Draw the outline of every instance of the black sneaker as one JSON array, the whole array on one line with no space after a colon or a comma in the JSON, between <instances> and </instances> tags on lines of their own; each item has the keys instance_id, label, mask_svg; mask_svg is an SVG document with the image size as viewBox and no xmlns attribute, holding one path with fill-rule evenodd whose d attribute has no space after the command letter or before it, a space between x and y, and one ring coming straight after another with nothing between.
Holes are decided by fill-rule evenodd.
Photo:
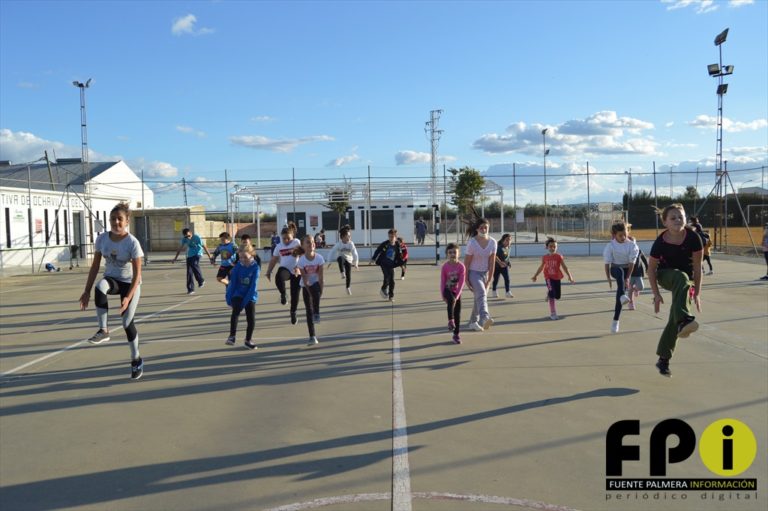
<instances>
[{"instance_id":1,"label":"black sneaker","mask_svg":"<svg viewBox=\"0 0 768 511\"><path fill-rule=\"evenodd\" d=\"M257 345L254 344L250 341L252 340L247 340L244 342L244 346L248 349L251 350L255 350L257 349Z\"/></svg>"},{"instance_id":2,"label":"black sneaker","mask_svg":"<svg viewBox=\"0 0 768 511\"><path fill-rule=\"evenodd\" d=\"M667 359L659 358L656 364L656 367L661 375L668 377L673 376L669 367L669 360Z\"/></svg>"},{"instance_id":3,"label":"black sneaker","mask_svg":"<svg viewBox=\"0 0 768 511\"><path fill-rule=\"evenodd\" d=\"M143 374L143 360L144 359L140 358L131 362L131 379L137 380L141 378Z\"/></svg>"},{"instance_id":4,"label":"black sneaker","mask_svg":"<svg viewBox=\"0 0 768 511\"><path fill-rule=\"evenodd\" d=\"M295 311L291 311L290 316L290 321L292 325L296 325L297 323L297 318L296 313Z\"/></svg>"},{"instance_id":5,"label":"black sneaker","mask_svg":"<svg viewBox=\"0 0 768 511\"><path fill-rule=\"evenodd\" d=\"M285 293L281 293L280 300L281 305L285 305L287 302L286 294Z\"/></svg>"},{"instance_id":6,"label":"black sneaker","mask_svg":"<svg viewBox=\"0 0 768 511\"><path fill-rule=\"evenodd\" d=\"M698 330L699 326L694 317L693 316L689 316L684 319L678 324L678 329L677 338L685 338L689 337L691 333L693 333Z\"/></svg>"}]
</instances>

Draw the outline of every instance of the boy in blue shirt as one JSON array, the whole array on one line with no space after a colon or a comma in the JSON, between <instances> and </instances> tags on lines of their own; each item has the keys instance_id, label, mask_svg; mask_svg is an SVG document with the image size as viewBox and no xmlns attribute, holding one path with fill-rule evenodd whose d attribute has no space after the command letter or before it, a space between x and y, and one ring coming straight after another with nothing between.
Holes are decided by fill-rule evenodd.
<instances>
[{"instance_id":1,"label":"boy in blue shirt","mask_svg":"<svg viewBox=\"0 0 768 511\"><path fill-rule=\"evenodd\" d=\"M211 264L215 265L216 257L220 255L221 259L220 266L217 273L216 280L226 286L229 282L228 278L231 271L237 260L237 247L232 241L230 234L227 232L222 232L219 237L220 241L219 246L215 249L211 258Z\"/></svg>"},{"instance_id":2,"label":"boy in blue shirt","mask_svg":"<svg viewBox=\"0 0 768 511\"><path fill-rule=\"evenodd\" d=\"M200 258L204 250L210 260L211 255L207 248L200 237L192 232L189 228L184 228L182 232L183 236L181 243L172 262L175 263L181 251L186 247L187 252L186 259L186 270L187 294L194 294L194 281L196 280L199 288L203 288L205 280L202 275L199 264Z\"/></svg>"},{"instance_id":3,"label":"boy in blue shirt","mask_svg":"<svg viewBox=\"0 0 768 511\"><path fill-rule=\"evenodd\" d=\"M255 305L258 299L257 283L260 273L260 265L255 262L254 255L254 249L250 244L239 249L238 254L239 258L238 262L231 271L226 293L226 302L232 309L230 321L230 334L226 341L227 345L231 346L235 345L236 339L237 324L240 313L244 308L246 314L247 327L244 347L253 350L258 348L251 342L254 326Z\"/></svg>"}]
</instances>

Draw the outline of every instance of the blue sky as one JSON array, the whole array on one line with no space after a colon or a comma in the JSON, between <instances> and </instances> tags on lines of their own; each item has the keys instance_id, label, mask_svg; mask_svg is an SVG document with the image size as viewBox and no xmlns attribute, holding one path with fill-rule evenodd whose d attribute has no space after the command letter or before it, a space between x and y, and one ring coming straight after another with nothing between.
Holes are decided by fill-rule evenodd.
<instances>
[{"instance_id":1,"label":"blue sky","mask_svg":"<svg viewBox=\"0 0 768 511\"><path fill-rule=\"evenodd\" d=\"M768 4L765 0L572 1L414 2L261 2L199 1L49 2L0 0L0 157L17 163L39 158L45 148L61 157L80 155L79 96L71 81L94 79L86 94L91 160L121 158L153 180L174 181L184 177L198 185L194 201L210 207L223 207L224 197L210 181L222 180L225 167L240 182L288 176L294 166L298 177L362 176L370 164L375 176L429 176L429 144L423 130L431 109L443 109L439 153L446 166L474 166L508 188L513 161L521 173L540 174L542 162L541 129L547 127L549 201L582 201L586 161L596 173L649 172L654 160L658 171L701 169L701 192L709 191L715 150L716 80L707 75L706 65L718 61L714 36L730 27L723 63L735 65L724 104L724 149L735 184L761 185L768 154ZM593 200L618 200L627 181L621 175L593 179ZM541 178L531 178L518 193L518 201L540 200ZM675 192L694 182L693 174L675 176ZM176 191L157 195L159 205L178 204ZM635 188L649 185L653 177L636 175Z\"/></svg>"}]
</instances>

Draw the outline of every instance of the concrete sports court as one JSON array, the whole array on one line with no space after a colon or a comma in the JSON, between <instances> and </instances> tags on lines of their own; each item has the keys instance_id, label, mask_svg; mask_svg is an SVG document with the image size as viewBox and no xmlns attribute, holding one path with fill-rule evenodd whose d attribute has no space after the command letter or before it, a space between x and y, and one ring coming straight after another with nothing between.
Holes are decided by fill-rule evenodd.
<instances>
[{"instance_id":1,"label":"concrete sports court","mask_svg":"<svg viewBox=\"0 0 768 511\"><path fill-rule=\"evenodd\" d=\"M259 350L225 346L229 316L213 267L206 268L207 285L193 296L186 296L183 264L154 263L146 267L137 318L146 373L140 381L130 381L129 352L118 318L111 317L112 341L96 347L83 342L97 329L94 311L79 312L77 302L85 281L85 271L4 278L0 283L0 507L4 510L418 510L763 510L766 506L768 418L768 283L757 280L765 272L762 260L714 258L716 275L705 278L700 331L679 343L669 380L654 368L656 343L668 313L668 304L655 316L646 290L636 311L623 310L619 335L608 334L613 304L599 257L568 257L568 246L560 246L577 284L564 284L558 321L550 321L543 282L530 282L539 258L514 259L510 268L515 299L490 301L496 325L485 333L462 332L463 345L451 345L443 305L438 296L439 270L434 266L411 264L405 281L398 281L394 306L379 298L380 270L364 265L353 276L353 296L347 296L335 268L327 269L318 348L307 349L302 303L297 326L292 326L272 284L261 278L255 337ZM759 491L755 492L649 492L606 493L605 488L605 433L618 420L639 419L642 432L624 443L640 445L641 462L624 462L624 476L648 478L648 440L652 427L666 418L684 419L699 435L711 422L728 417L747 423L758 439L758 455L743 477L757 478ZM714 478L696 455L669 467L669 477ZM469 295L464 296L463 323L471 308ZM246 323L242 317L237 339L241 344Z\"/></svg>"}]
</instances>

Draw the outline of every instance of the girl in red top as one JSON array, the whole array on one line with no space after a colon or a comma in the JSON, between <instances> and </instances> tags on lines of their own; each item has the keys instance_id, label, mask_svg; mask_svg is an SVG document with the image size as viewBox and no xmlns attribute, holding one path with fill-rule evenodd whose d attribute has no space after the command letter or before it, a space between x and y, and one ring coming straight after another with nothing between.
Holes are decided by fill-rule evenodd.
<instances>
[{"instance_id":1,"label":"girl in red top","mask_svg":"<svg viewBox=\"0 0 768 511\"><path fill-rule=\"evenodd\" d=\"M448 329L453 332L452 342L459 345L461 341L459 333L461 308L461 296L465 281L466 269L462 262L459 259L459 246L454 243L449 243L446 248L446 253L447 261L443 265L441 269L441 274L440 287L442 296L447 305L448 323Z\"/></svg>"},{"instance_id":2,"label":"girl in red top","mask_svg":"<svg viewBox=\"0 0 768 511\"><path fill-rule=\"evenodd\" d=\"M574 284L574 280L569 270L564 262L563 256L557 253L558 246L556 240L550 237L545 244L549 254L543 256L541 264L532 278L532 281L536 281L539 274L543 271L548 290L547 297L550 309L550 319L555 320L559 319L556 311L555 300L561 299L561 282L563 275L561 268L565 271L570 282Z\"/></svg>"},{"instance_id":3,"label":"girl in red top","mask_svg":"<svg viewBox=\"0 0 768 511\"><path fill-rule=\"evenodd\" d=\"M404 241L401 237L398 237L397 240L400 244L401 248L402 259L401 272L401 280L405 280L405 276L407 267L408 257L408 250L406 245Z\"/></svg>"}]
</instances>

